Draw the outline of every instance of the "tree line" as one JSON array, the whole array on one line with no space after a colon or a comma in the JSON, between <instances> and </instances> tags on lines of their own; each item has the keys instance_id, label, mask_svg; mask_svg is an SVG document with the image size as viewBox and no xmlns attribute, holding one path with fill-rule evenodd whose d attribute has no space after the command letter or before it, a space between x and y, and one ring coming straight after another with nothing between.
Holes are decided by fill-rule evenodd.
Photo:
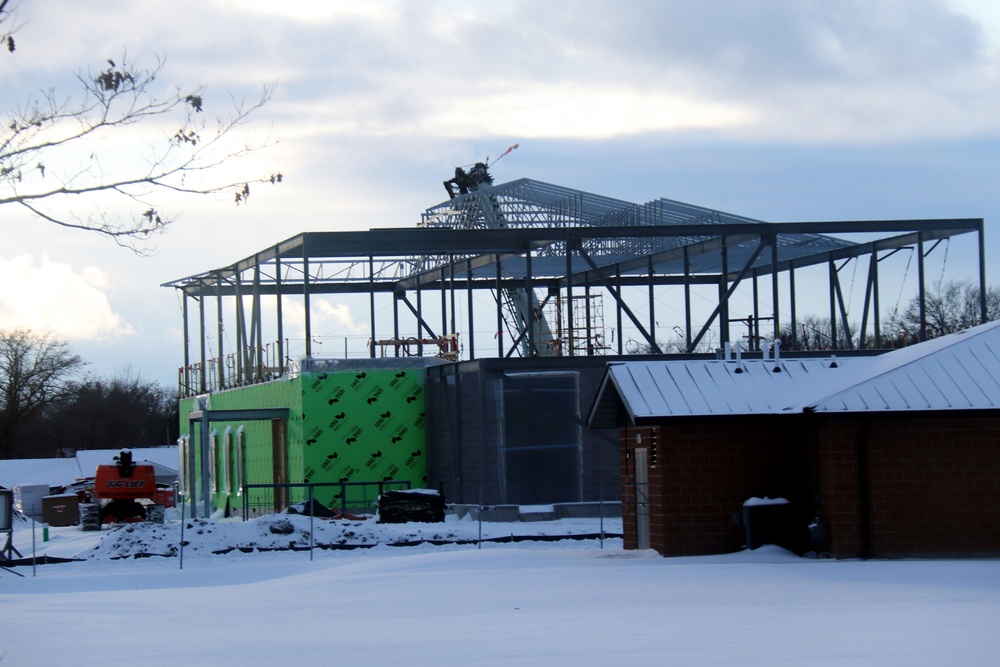
<instances>
[{"instance_id":1,"label":"tree line","mask_svg":"<svg viewBox=\"0 0 1000 667\"><path fill-rule=\"evenodd\" d=\"M85 375L86 362L73 352L69 344L51 334L17 329L0 332L0 458L44 458L73 456L77 450L100 449L115 449L170 445L177 440L179 428L178 398L175 390L167 389L155 382L143 380L128 368L109 378Z\"/></svg>"},{"instance_id":2,"label":"tree line","mask_svg":"<svg viewBox=\"0 0 1000 667\"><path fill-rule=\"evenodd\" d=\"M925 293L923 319L919 297L913 297L903 308L890 313L881 326L881 348L898 348L970 328L981 324L980 291L978 285L969 280L942 281ZM876 343L870 330L863 338L855 325L846 330L838 320L835 342L832 337L830 317L808 315L800 319L794 338L790 329L782 328L782 341L795 340L795 349L872 349ZM986 321L1000 320L1000 286L991 286L986 289Z\"/></svg>"},{"instance_id":3,"label":"tree line","mask_svg":"<svg viewBox=\"0 0 1000 667\"><path fill-rule=\"evenodd\" d=\"M915 296L902 308L887 314L881 324L879 350L902 347L980 325L980 291L978 285L969 280L941 281L925 293L923 319L921 315L920 298ZM790 325L782 325L779 337L785 350L815 350L876 349L876 342L870 330L862 337L858 323L849 323L847 330L838 318L835 335L829 316L808 314L798 317L794 333ZM1000 320L1000 286L991 286L986 290L986 321ZM658 349L667 354L687 352L686 338L679 332L674 338L657 342ZM652 354L653 350L650 345L642 344L626 351L630 354ZM771 339L771 332L762 324L760 329L761 341ZM711 344L703 342L695 352L706 353L713 352ZM752 340L743 340L744 350L757 349Z\"/></svg>"}]
</instances>

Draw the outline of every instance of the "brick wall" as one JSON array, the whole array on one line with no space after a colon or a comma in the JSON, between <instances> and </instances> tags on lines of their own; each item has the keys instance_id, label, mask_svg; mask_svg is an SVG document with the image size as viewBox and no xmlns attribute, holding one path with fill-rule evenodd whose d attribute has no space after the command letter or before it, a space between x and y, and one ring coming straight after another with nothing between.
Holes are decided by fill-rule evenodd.
<instances>
[{"instance_id":1,"label":"brick wall","mask_svg":"<svg viewBox=\"0 0 1000 667\"><path fill-rule=\"evenodd\" d=\"M665 424L654 428L622 429L620 440L625 548L636 548L634 452L638 434L648 449L653 431L657 436L657 466L650 469L651 546L664 555L689 555L734 552L745 544L743 525L738 521L744 500L751 497L785 497L793 503L795 526L807 526L818 510L826 538L824 547L833 557L881 557L935 555L1000 555L1000 418L963 415L952 418L887 418L867 420L831 419L821 415L768 417ZM807 534L801 534L801 551L811 548Z\"/></svg>"},{"instance_id":2,"label":"brick wall","mask_svg":"<svg viewBox=\"0 0 1000 667\"><path fill-rule=\"evenodd\" d=\"M821 455L822 465L821 496L824 519L829 528L830 548L832 554L842 556L990 555L1000 554L1000 418L962 416L954 418L879 419L866 423L859 421L827 422L821 430ZM868 540L864 542L859 448L866 452Z\"/></svg>"},{"instance_id":3,"label":"brick wall","mask_svg":"<svg viewBox=\"0 0 1000 667\"><path fill-rule=\"evenodd\" d=\"M635 548L635 506L627 501L634 496L634 451L637 446L649 447L652 433L657 435L657 465L650 468L651 547L665 555L698 555L736 551L743 546L742 505L750 497L784 497L793 502L803 534L813 511L807 452L796 420L785 420L782 424L770 419L747 419L670 425L644 429L624 429L622 435L623 494L626 548ZM636 434L643 435L643 444L636 444Z\"/></svg>"}]
</instances>

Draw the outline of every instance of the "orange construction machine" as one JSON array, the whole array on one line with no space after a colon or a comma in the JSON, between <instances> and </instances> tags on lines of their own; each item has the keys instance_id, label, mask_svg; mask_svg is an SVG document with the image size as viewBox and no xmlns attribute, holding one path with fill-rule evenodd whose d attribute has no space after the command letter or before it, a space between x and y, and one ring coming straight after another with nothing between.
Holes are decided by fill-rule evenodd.
<instances>
[{"instance_id":1,"label":"orange construction machine","mask_svg":"<svg viewBox=\"0 0 1000 667\"><path fill-rule=\"evenodd\" d=\"M153 465L146 463L136 464L129 450L122 450L120 454L114 457L115 463L98 465L93 486L85 490L91 502L80 505L81 525L82 530L100 530L102 523L150 521L163 524L164 507L173 505L173 491L169 488L158 488Z\"/></svg>"}]
</instances>

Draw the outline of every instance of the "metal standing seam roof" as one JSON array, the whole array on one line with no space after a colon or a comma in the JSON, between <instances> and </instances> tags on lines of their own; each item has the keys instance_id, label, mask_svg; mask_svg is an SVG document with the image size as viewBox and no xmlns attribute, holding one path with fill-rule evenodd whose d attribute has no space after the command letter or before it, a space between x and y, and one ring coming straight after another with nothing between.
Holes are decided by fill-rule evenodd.
<instances>
[{"instance_id":1,"label":"metal standing seam roof","mask_svg":"<svg viewBox=\"0 0 1000 667\"><path fill-rule=\"evenodd\" d=\"M874 357L730 360L610 362L590 415L591 427L603 428L618 415L633 423L672 417L802 413L807 412L839 413L885 411L928 411L1000 408L1000 320Z\"/></svg>"},{"instance_id":2,"label":"metal standing seam roof","mask_svg":"<svg viewBox=\"0 0 1000 667\"><path fill-rule=\"evenodd\" d=\"M862 374L854 382L840 388L827 387L789 407L791 411L839 412L951 410L1000 408L1000 320L870 358L859 358Z\"/></svg>"}]
</instances>

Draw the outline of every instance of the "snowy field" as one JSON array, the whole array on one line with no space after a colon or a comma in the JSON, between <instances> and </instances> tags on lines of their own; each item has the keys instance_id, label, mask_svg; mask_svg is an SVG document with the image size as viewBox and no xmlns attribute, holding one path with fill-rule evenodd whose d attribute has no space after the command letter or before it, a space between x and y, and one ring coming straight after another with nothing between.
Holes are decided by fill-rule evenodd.
<instances>
[{"instance_id":1,"label":"snowy field","mask_svg":"<svg viewBox=\"0 0 1000 667\"><path fill-rule=\"evenodd\" d=\"M651 552L623 552L620 540L582 540L444 545L315 550L258 552L220 547L254 535L274 546L301 540L309 517L296 516L246 524L189 521L183 571L178 556L110 559L169 547L180 525L85 533L74 528L53 529L39 552L83 555L86 561L16 569L24 578L0 569L0 667L32 665L106 665L125 661L145 665L218 664L570 665L1000 665L1000 560L928 561L834 561L799 558L773 546L725 556L664 559ZM447 524L411 524L394 528L402 537L479 531L477 522L450 518ZM317 522L313 539L322 542L350 532L359 539L379 529L367 522ZM17 543L30 554L30 529L16 527ZM271 532L271 524L288 518L293 532ZM514 532L523 525L484 525L500 534ZM550 536L568 528L554 525L543 528Z\"/></svg>"}]
</instances>

